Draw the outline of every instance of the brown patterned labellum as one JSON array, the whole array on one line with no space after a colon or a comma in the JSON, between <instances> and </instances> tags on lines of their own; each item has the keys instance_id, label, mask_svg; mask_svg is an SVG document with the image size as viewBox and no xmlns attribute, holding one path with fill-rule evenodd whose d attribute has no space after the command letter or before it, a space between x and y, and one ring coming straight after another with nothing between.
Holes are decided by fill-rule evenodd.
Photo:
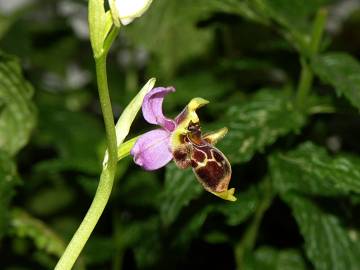
<instances>
[{"instance_id":1,"label":"brown patterned labellum","mask_svg":"<svg viewBox=\"0 0 360 270\"><path fill-rule=\"evenodd\" d=\"M231 165L223 153L213 145L214 141L209 137L204 138L202 135L199 123L190 123L188 129L188 133L181 138L182 144L178 147L177 147L173 153L175 162L178 167L184 169L191 166L199 182L203 185L205 189L211 192L222 192L227 190L231 177Z\"/></svg>"}]
</instances>

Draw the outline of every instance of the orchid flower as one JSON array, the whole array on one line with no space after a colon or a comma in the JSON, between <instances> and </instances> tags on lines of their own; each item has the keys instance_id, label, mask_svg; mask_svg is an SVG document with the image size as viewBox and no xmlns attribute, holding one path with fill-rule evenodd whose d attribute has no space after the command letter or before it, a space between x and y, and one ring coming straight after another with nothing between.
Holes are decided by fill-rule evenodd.
<instances>
[{"instance_id":1,"label":"orchid flower","mask_svg":"<svg viewBox=\"0 0 360 270\"><path fill-rule=\"evenodd\" d=\"M174 87L158 87L151 90L144 98L142 105L142 110L143 116L148 123L160 126L159 127L140 136L134 145L130 153L134 158L134 162L144 169L149 171L158 169L164 166L172 160L174 160L176 165L183 170L191 166L196 177L206 190L226 200L234 201L237 199L233 196L235 188L227 189L231 178L231 167L229 162L222 152L213 146L218 140L225 136L227 132L226 128L220 129L219 131L202 135L199 120L195 110L209 103L207 100L200 98L193 98L180 114L174 119L170 119L164 116L162 109L163 100L167 94L175 91Z\"/></svg>"}]
</instances>

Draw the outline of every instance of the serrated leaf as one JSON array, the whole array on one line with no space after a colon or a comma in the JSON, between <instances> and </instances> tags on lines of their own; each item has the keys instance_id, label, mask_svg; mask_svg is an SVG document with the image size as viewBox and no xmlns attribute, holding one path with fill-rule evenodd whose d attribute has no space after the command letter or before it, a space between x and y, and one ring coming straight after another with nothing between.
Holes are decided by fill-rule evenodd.
<instances>
[{"instance_id":1,"label":"serrated leaf","mask_svg":"<svg viewBox=\"0 0 360 270\"><path fill-rule=\"evenodd\" d=\"M289 190L294 190L315 195L344 195L353 192L360 193L360 160L358 157L341 155L334 157L330 156L324 148L315 145L309 142L299 145L297 149L287 153L275 154L270 157L270 170L275 189L283 193Z\"/></svg>"},{"instance_id":2,"label":"serrated leaf","mask_svg":"<svg viewBox=\"0 0 360 270\"><path fill-rule=\"evenodd\" d=\"M290 96L283 92L275 90L262 90L249 99L242 103L236 105L232 105L227 111L224 118L216 123L217 126L221 125L229 128L227 135L218 143L217 147L224 152L232 163L246 162L251 159L254 154L258 151L263 152L265 147L272 144L280 137L292 132L298 132L305 123L305 115L296 110Z\"/></svg>"},{"instance_id":3,"label":"serrated leaf","mask_svg":"<svg viewBox=\"0 0 360 270\"><path fill-rule=\"evenodd\" d=\"M358 109L360 109L360 63L349 54L338 52L340 53L329 53L321 55L313 59L312 64L315 73L319 76L322 81L331 85L335 88L337 95L343 95L349 100L352 105Z\"/></svg>"},{"instance_id":4,"label":"serrated leaf","mask_svg":"<svg viewBox=\"0 0 360 270\"><path fill-rule=\"evenodd\" d=\"M196 198L201 194L203 189L196 179L191 169L185 170L181 170L174 165L176 164L169 164L166 169L165 181L163 189L161 196L160 205L160 213L161 219L165 226L170 225L176 218L182 208L188 205L190 201Z\"/></svg>"},{"instance_id":5,"label":"serrated leaf","mask_svg":"<svg viewBox=\"0 0 360 270\"><path fill-rule=\"evenodd\" d=\"M21 73L20 65L16 59L0 52L0 102L1 106L0 115L0 149L7 152L11 155L15 155L28 141L35 124L36 118L35 108L31 99L33 95L33 89L27 80L26 81Z\"/></svg>"},{"instance_id":6,"label":"serrated leaf","mask_svg":"<svg viewBox=\"0 0 360 270\"><path fill-rule=\"evenodd\" d=\"M42 250L50 254L60 257L65 249L65 245L62 239L61 239L48 227L41 221L31 216L23 210L19 209L13 209L11 215L11 233L19 237L27 237L32 239L39 250Z\"/></svg>"},{"instance_id":7,"label":"serrated leaf","mask_svg":"<svg viewBox=\"0 0 360 270\"><path fill-rule=\"evenodd\" d=\"M304 260L299 251L291 249L283 250L277 250L273 248L269 247L259 247L253 254L253 256L249 256L249 258L246 258L246 269L251 270L255 270L259 269L266 270L304 270L306 269Z\"/></svg>"},{"instance_id":8,"label":"serrated leaf","mask_svg":"<svg viewBox=\"0 0 360 270\"><path fill-rule=\"evenodd\" d=\"M14 188L19 182L16 169L16 165L8 154L0 151L0 238L6 233L8 228L10 217L9 213L10 203L13 196L15 192Z\"/></svg>"},{"instance_id":9,"label":"serrated leaf","mask_svg":"<svg viewBox=\"0 0 360 270\"><path fill-rule=\"evenodd\" d=\"M338 217L330 213L326 212L308 199L297 195L286 195L285 199L291 207L294 215L305 241L305 250L307 255L317 270L344 270L342 269L354 270L358 269L360 264L360 244L355 240L350 238L350 231L341 221Z\"/></svg>"},{"instance_id":10,"label":"serrated leaf","mask_svg":"<svg viewBox=\"0 0 360 270\"><path fill-rule=\"evenodd\" d=\"M242 1L232 0L213 0L209 5L216 11L221 11L233 14L238 14L252 20L268 25L273 21L281 25L283 29L277 27L290 42L299 50L306 53L308 49L308 43L310 36L312 24L312 15L314 15L318 9L332 1L330 0L295 0L291 1L285 0L259 0L255 1L247 0Z\"/></svg>"}]
</instances>

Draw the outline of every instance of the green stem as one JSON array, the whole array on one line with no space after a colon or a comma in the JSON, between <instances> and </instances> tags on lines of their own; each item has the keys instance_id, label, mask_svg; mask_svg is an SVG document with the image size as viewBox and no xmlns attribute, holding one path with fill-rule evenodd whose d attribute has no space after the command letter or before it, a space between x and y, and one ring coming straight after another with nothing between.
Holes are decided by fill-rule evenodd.
<instances>
[{"instance_id":1,"label":"green stem","mask_svg":"<svg viewBox=\"0 0 360 270\"><path fill-rule=\"evenodd\" d=\"M317 13L313 26L309 45L308 49L309 53L309 59L301 58L301 71L296 100L298 106L301 110L304 109L306 100L312 86L314 75L309 63L312 58L316 56L320 48L321 41L326 21L327 14L327 10L321 8Z\"/></svg>"},{"instance_id":2,"label":"green stem","mask_svg":"<svg viewBox=\"0 0 360 270\"><path fill-rule=\"evenodd\" d=\"M104 120L107 138L108 150L108 154L109 156L107 165L103 169L95 196L91 205L83 220L67 247L55 268L55 270L67 270L72 268L98 221L109 199L114 181L117 159L117 146L114 121L108 88L106 66L107 49L104 54L95 59L96 65L96 70L100 102Z\"/></svg>"},{"instance_id":3,"label":"green stem","mask_svg":"<svg viewBox=\"0 0 360 270\"><path fill-rule=\"evenodd\" d=\"M104 55L97 59L95 59L96 65L96 70L98 85L99 97L104 120L106 133L107 137L108 151L109 156L108 163L108 167L111 171L115 171L117 160L117 142L116 137L114 120L112 108L109 93L107 79L106 60L107 52L106 50Z\"/></svg>"},{"instance_id":4,"label":"green stem","mask_svg":"<svg viewBox=\"0 0 360 270\"><path fill-rule=\"evenodd\" d=\"M113 42L117 36L121 28L113 26L104 42L103 49L104 51L103 55L107 55Z\"/></svg>"},{"instance_id":5,"label":"green stem","mask_svg":"<svg viewBox=\"0 0 360 270\"><path fill-rule=\"evenodd\" d=\"M297 92L297 96L296 98L297 104L300 109L303 109L305 105L306 99L310 91L313 81L313 76L314 78L313 72L310 67L310 66L304 58L301 58L301 71L299 83Z\"/></svg>"},{"instance_id":6,"label":"green stem","mask_svg":"<svg viewBox=\"0 0 360 270\"><path fill-rule=\"evenodd\" d=\"M328 13L326 9L319 9L317 13L313 26L311 37L310 48L309 46L310 52L310 57L315 56L318 52L320 48L321 41L323 34L327 16L327 12Z\"/></svg>"},{"instance_id":7,"label":"green stem","mask_svg":"<svg viewBox=\"0 0 360 270\"><path fill-rule=\"evenodd\" d=\"M237 269L245 269L244 259L247 253L252 250L256 242L257 234L263 217L265 213L271 204L273 197L272 189L270 180L266 178L263 182L264 188L263 194L264 194L262 199L259 204L256 210L254 217L252 221L245 231L244 236L241 240L235 247L235 256L237 267Z\"/></svg>"},{"instance_id":8,"label":"green stem","mask_svg":"<svg viewBox=\"0 0 360 270\"><path fill-rule=\"evenodd\" d=\"M111 184L114 178L114 174L110 172L108 168L105 168L102 172L96 194L91 205L82 222L68 245L65 251L56 265L55 270L67 270L72 268L74 264L81 252L83 248L90 236L102 213L108 201L110 194L111 194L112 184Z\"/></svg>"}]
</instances>

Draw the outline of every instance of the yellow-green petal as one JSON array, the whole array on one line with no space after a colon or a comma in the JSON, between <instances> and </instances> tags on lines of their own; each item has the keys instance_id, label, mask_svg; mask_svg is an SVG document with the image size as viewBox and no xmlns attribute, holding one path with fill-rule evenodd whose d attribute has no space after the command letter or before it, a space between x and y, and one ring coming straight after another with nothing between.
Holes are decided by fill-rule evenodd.
<instances>
[{"instance_id":1,"label":"yellow-green petal","mask_svg":"<svg viewBox=\"0 0 360 270\"><path fill-rule=\"evenodd\" d=\"M215 144L227 134L228 130L226 127L225 127L213 132L211 132L204 134L203 139L210 143L210 144Z\"/></svg>"},{"instance_id":2,"label":"yellow-green petal","mask_svg":"<svg viewBox=\"0 0 360 270\"><path fill-rule=\"evenodd\" d=\"M231 201L235 201L238 199L233 195L235 191L235 188L231 188L231 189L221 192L210 192L213 194L216 196L217 196L225 200Z\"/></svg>"}]
</instances>

